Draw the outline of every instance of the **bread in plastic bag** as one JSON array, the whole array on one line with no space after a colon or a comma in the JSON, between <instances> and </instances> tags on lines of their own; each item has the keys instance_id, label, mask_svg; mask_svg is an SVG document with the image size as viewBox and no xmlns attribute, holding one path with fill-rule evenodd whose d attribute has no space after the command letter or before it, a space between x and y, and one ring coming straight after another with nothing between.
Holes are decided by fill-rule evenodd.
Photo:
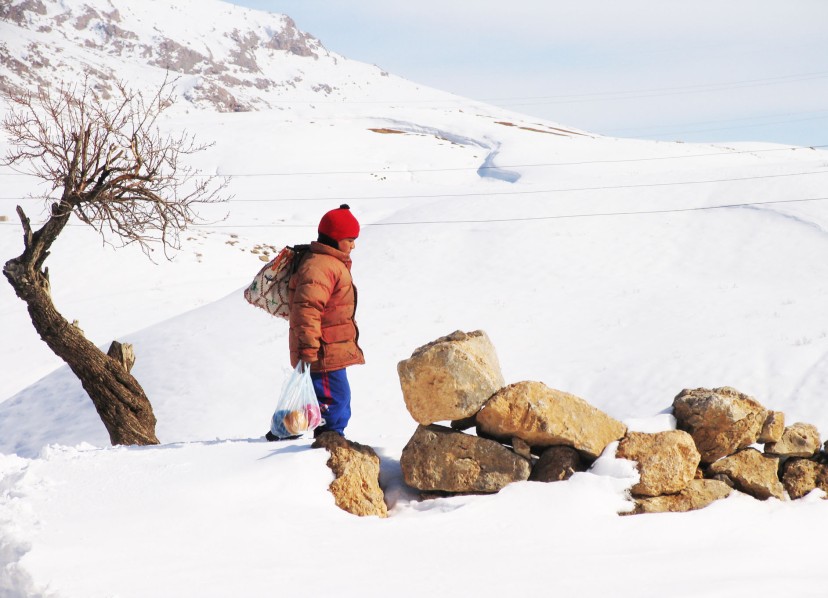
<instances>
[{"instance_id":1,"label":"bread in plastic bag","mask_svg":"<svg viewBox=\"0 0 828 598\"><path fill-rule=\"evenodd\" d=\"M284 383L271 422L271 433L280 438L285 438L302 434L313 430L323 423L319 406L310 375L310 365L300 361L296 368Z\"/></svg>"}]
</instances>

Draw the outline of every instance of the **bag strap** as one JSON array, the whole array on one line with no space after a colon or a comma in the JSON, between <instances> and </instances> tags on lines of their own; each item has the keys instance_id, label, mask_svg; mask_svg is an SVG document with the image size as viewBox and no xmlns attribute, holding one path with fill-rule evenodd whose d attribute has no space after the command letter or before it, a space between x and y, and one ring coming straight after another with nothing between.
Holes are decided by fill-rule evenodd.
<instances>
[{"instance_id":1,"label":"bag strap","mask_svg":"<svg viewBox=\"0 0 828 598\"><path fill-rule=\"evenodd\" d=\"M295 254L290 266L290 276L292 277L298 270L300 264L304 259L308 253L310 248L310 244L300 244L290 247Z\"/></svg>"}]
</instances>

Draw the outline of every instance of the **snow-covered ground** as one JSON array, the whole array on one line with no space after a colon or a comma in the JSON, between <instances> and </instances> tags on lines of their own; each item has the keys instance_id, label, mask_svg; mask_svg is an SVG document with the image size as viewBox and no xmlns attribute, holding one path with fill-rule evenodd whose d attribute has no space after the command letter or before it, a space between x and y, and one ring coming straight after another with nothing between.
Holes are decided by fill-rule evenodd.
<instances>
[{"instance_id":1,"label":"snow-covered ground","mask_svg":"<svg viewBox=\"0 0 828 598\"><path fill-rule=\"evenodd\" d=\"M185 129L216 145L197 159L204 171L231 176L232 201L203 215L212 222L184 234L184 249L170 262L151 263L135 248L113 250L81 225L66 229L48 261L56 306L105 349L113 338L134 344L138 358L134 371L154 405L161 447L109 447L106 433L79 383L35 335L24 307L4 281L0 291L0 596L153 597L287 595L346 596L493 596L514 593L594 597L730 597L781 594L825 597L824 539L828 533L828 505L817 492L800 501L758 501L739 494L694 513L621 517L635 473L628 462L603 457L594 469L559 484L515 483L496 495L420 500L401 480L398 456L417 426L405 410L395 367L417 347L457 329L486 331L496 346L506 381L537 380L583 398L634 428L653 432L673 425L664 412L683 388L733 386L794 421L811 422L828 435L828 199L828 151L761 144L698 145L603 138L471 102L453 107L416 102L410 84L393 78L401 102L302 104L269 111L230 114L177 110L164 126ZM263 263L253 249L310 240L321 214L348 202L364 227L353 256L360 301L358 316L367 365L350 369L354 416L346 434L378 451L391 515L387 520L353 517L333 505L326 451L310 450L310 438L272 445L263 439L280 385L289 372L285 323L247 305L240 292ZM14 207L33 181L3 168L0 172L0 262L23 251ZM24 204L35 220L41 207Z\"/></svg>"}]
</instances>

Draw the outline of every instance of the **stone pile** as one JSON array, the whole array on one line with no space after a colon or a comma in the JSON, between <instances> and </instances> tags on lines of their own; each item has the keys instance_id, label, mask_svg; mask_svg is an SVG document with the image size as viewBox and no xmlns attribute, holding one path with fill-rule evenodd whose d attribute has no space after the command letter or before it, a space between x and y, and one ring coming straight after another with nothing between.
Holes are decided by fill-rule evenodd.
<instances>
[{"instance_id":1,"label":"stone pile","mask_svg":"<svg viewBox=\"0 0 828 598\"><path fill-rule=\"evenodd\" d=\"M401 466L406 484L423 491L449 493L493 493L514 481L535 480L565 480L576 471L584 471L601 453L608 444L623 438L626 426L573 395L552 389L539 382L522 382L505 386L496 353L487 335L481 331L466 333L458 331L415 350L410 358L399 363L398 371L406 407L419 426L402 453ZM476 436L463 431L470 427L476 427ZM436 424L450 420L451 427Z\"/></svg>"},{"instance_id":2,"label":"stone pile","mask_svg":"<svg viewBox=\"0 0 828 598\"><path fill-rule=\"evenodd\" d=\"M753 398L729 387L721 388L684 390L674 399L673 408L678 427L691 435L700 453L700 475L706 479L722 481L732 488L763 500L772 497L780 499L801 497L818 487L828 493L828 444L821 446L819 432L815 426L805 423L795 423L786 427L784 413L769 411Z\"/></svg>"},{"instance_id":3,"label":"stone pile","mask_svg":"<svg viewBox=\"0 0 828 598\"><path fill-rule=\"evenodd\" d=\"M429 494L495 493L511 482L527 480L549 482L566 480L576 472L586 471L611 443L618 441L616 457L634 461L641 479L630 489L637 513L691 510L701 508L738 490L758 498L799 498L818 487L828 493L828 442L821 448L818 430L813 425L800 423L786 427L784 413L768 410L754 399L732 388L682 390L672 403L678 429L656 433L628 432L626 426L574 395L531 381L505 385L494 347L485 332L455 332L415 350L411 357L397 364L405 404L418 427L402 453L400 464L406 484Z\"/></svg>"}]
</instances>

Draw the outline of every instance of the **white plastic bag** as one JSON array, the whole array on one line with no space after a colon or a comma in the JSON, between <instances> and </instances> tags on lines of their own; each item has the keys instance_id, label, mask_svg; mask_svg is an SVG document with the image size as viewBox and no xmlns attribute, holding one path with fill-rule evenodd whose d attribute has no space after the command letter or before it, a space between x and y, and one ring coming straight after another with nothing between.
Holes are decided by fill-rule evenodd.
<instances>
[{"instance_id":1,"label":"white plastic bag","mask_svg":"<svg viewBox=\"0 0 828 598\"><path fill-rule=\"evenodd\" d=\"M271 433L280 438L285 438L302 434L313 430L322 424L322 417L310 374L310 365L300 361L296 368L284 383L276 408L271 420Z\"/></svg>"}]
</instances>

